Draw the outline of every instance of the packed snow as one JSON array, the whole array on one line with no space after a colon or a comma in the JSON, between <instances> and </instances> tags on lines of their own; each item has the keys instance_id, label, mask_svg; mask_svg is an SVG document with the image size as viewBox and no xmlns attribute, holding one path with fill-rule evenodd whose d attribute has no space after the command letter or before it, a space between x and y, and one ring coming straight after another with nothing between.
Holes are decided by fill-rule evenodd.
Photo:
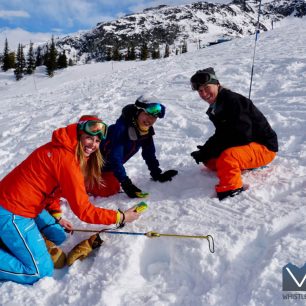
<instances>
[{"instance_id":1,"label":"packed snow","mask_svg":"<svg viewBox=\"0 0 306 306\"><path fill-rule=\"evenodd\" d=\"M144 92L154 93L167 108L166 117L155 123L157 153L162 169L177 169L179 173L172 182L160 183L151 180L146 166L139 153L126 164L127 172L134 184L151 195L146 199L149 209L134 223L126 225L124 231L145 233L152 230L162 233L194 235L213 235L215 242L215 253L210 253L206 239L192 239L102 234L105 243L87 258L61 270L56 270L53 277L44 278L32 286L0 281L0 305L12 306L17 305L105 305L109 306L128 305L194 305L251 305L304 305L304 299L285 300L282 288L282 268L290 262L299 267L305 265L306 195L306 56L305 19L292 19L277 24L274 30L260 34L257 44L252 92L252 100L266 116L278 135L280 151L268 168L244 173L243 180L250 188L236 197L219 202L215 194L216 175L195 163L190 155L198 144L203 144L214 130L205 113L208 106L190 87L189 78L196 70L213 66L223 86L248 96L254 43L254 36L232 41L161 60L141 62L109 62L70 67L57 72L51 80L40 67L34 74L16 82L12 71L0 72L0 179L24 159L36 148L49 141L53 130L74 122L83 114L98 114L110 125L120 116L122 107L132 102ZM120 193L108 198L90 198L98 206L124 210L139 202ZM104 228L81 222L71 211L68 204L63 201L64 217L72 221L76 228ZM62 246L66 253L77 243L87 238L91 234L75 232Z\"/></svg>"}]
</instances>

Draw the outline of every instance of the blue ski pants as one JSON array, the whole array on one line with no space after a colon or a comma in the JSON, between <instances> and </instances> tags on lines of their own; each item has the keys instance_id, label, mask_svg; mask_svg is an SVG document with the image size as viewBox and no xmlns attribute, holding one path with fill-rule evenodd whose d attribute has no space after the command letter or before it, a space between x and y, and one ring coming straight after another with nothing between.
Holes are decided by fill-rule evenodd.
<instances>
[{"instance_id":1,"label":"blue ski pants","mask_svg":"<svg viewBox=\"0 0 306 306\"><path fill-rule=\"evenodd\" d=\"M52 276L54 268L52 260L47 250L45 242L42 234L57 245L62 243L66 238L66 234L64 230L45 209L34 219L16 215L0 206L0 280L8 280L24 284L32 284L46 276Z\"/></svg>"}]
</instances>

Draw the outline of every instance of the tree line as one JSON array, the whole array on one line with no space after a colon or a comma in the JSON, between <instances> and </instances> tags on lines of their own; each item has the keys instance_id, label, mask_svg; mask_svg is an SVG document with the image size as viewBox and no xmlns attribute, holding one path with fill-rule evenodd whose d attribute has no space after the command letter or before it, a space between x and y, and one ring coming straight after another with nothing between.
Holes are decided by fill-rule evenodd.
<instances>
[{"instance_id":1,"label":"tree line","mask_svg":"<svg viewBox=\"0 0 306 306\"><path fill-rule=\"evenodd\" d=\"M65 51L57 52L53 36L51 39L51 43L46 45L44 49L40 46L37 47L35 51L34 50L32 41L30 42L28 51L26 55L24 53L24 46L19 43L16 54L14 51L10 51L8 44L8 40L6 38L5 42L3 54L0 59L2 63L1 67L4 72L10 69L14 69L15 77L17 81L23 78L25 74L32 75L37 67L42 65L46 66L46 73L49 77L53 77L55 70L66 68L74 64L72 59L68 60ZM144 42L140 47L136 47L131 44L125 52L121 51L118 46L108 47L103 56L102 61L118 61L125 60L127 61L140 59L144 61L150 58L154 59L158 59L162 58L159 46L149 48L147 43ZM187 43L185 40L182 45L174 50L176 55L187 52ZM162 57L166 58L170 56L170 47L167 43ZM86 62L90 61L91 57L89 54Z\"/></svg>"},{"instance_id":2,"label":"tree line","mask_svg":"<svg viewBox=\"0 0 306 306\"><path fill-rule=\"evenodd\" d=\"M165 45L163 56L161 54L160 49L158 45L154 47L149 47L145 41L141 46L136 48L132 43L127 47L126 51L120 51L119 46L115 45L106 49L106 54L104 60L108 61L135 60L139 59L143 61L149 59L149 58L154 59L166 58L170 56L170 45L168 44ZM174 50L175 54L177 55L182 53L186 53L188 50L187 43L185 40L182 45Z\"/></svg>"},{"instance_id":3,"label":"tree line","mask_svg":"<svg viewBox=\"0 0 306 306\"><path fill-rule=\"evenodd\" d=\"M15 77L17 81L21 79L26 74L32 75L36 69L36 67L44 65L46 66L46 74L51 77L54 75L54 71L57 69L67 68L69 66L73 65L72 59L68 61L66 56L65 51L59 53L56 49L53 36L50 45L46 45L46 49L43 53L41 46L38 46L34 53L33 44L31 41L30 43L28 51L26 55L24 53L24 46L19 43L18 45L17 52L10 51L8 44L8 40L6 38L5 42L3 54L1 60L2 64L1 68L4 72L10 69L14 69Z\"/></svg>"}]
</instances>

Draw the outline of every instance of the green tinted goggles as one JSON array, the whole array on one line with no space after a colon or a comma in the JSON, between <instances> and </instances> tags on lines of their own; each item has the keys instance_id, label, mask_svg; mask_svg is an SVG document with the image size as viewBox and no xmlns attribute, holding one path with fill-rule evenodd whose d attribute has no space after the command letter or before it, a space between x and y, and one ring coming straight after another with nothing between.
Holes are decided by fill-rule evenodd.
<instances>
[{"instance_id":1,"label":"green tinted goggles","mask_svg":"<svg viewBox=\"0 0 306 306\"><path fill-rule=\"evenodd\" d=\"M78 124L78 128L79 130L84 132L89 135L94 136L98 136L101 140L106 138L107 132L107 126L104 122L100 121L95 121L91 120L89 121L79 122Z\"/></svg>"},{"instance_id":2,"label":"green tinted goggles","mask_svg":"<svg viewBox=\"0 0 306 306\"><path fill-rule=\"evenodd\" d=\"M164 105L163 105L159 103L148 103L144 109L145 112L150 115L155 117L162 118L164 117L165 113L165 109Z\"/></svg>"}]
</instances>

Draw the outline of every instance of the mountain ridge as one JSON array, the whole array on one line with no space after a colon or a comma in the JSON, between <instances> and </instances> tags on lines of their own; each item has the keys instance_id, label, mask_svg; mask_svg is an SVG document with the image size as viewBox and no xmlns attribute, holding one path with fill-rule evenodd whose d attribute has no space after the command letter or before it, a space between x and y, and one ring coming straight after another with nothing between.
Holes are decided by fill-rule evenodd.
<instances>
[{"instance_id":1,"label":"mountain ridge","mask_svg":"<svg viewBox=\"0 0 306 306\"><path fill-rule=\"evenodd\" d=\"M167 44L172 46L172 52L178 49L185 41L189 44L195 44L200 48L211 42L221 38L232 39L254 34L257 26L258 16L258 2L246 2L245 6L243 0L235 0L228 4L217 4L201 1L190 4L174 6L160 5L156 7L148 8L139 13L129 14L112 21L99 23L91 30L61 38L56 41L57 48L65 51L68 56L74 55L77 62L83 59L104 61L109 48L117 47L121 51L133 46L138 48L145 42L151 50ZM261 14L259 24L259 30L266 31L272 28L274 23L288 16L303 17L306 13L306 5L305 0L274 0L261 6Z\"/></svg>"}]
</instances>

